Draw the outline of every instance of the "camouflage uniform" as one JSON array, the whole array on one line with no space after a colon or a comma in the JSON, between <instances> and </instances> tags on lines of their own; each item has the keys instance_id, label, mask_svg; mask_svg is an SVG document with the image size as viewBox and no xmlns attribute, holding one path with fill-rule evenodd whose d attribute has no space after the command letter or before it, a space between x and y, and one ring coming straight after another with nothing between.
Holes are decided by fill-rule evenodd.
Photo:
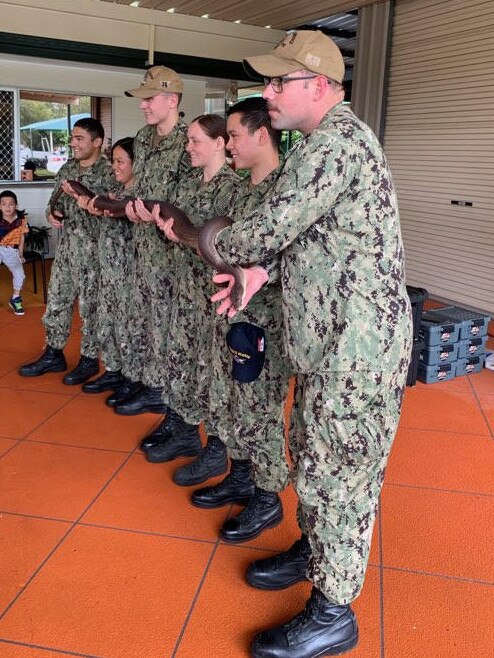
<instances>
[{"instance_id":1,"label":"camouflage uniform","mask_svg":"<svg viewBox=\"0 0 494 658\"><path fill-rule=\"evenodd\" d=\"M281 300L281 286L279 281L262 288L245 310L229 320L221 316L216 316L212 358L213 380L211 384L210 421L216 428L220 437L226 444L231 458L240 460L251 459L255 484L263 490L280 492L286 485L288 478L288 468L285 455L284 404L287 392L290 366L283 348L283 330ZM231 379L232 358L226 344L226 336L231 324L242 321L249 322L263 328L266 336L266 356L263 369L258 379L247 384ZM257 185L251 187L250 179L244 180L242 191L229 213L234 222L241 223L270 193L280 174L280 166Z\"/></svg>"},{"instance_id":2,"label":"camouflage uniform","mask_svg":"<svg viewBox=\"0 0 494 658\"><path fill-rule=\"evenodd\" d=\"M328 112L314 131L294 146L272 196L257 213L219 235L218 249L229 261L243 263L260 262L281 251L281 273L286 347L298 376L293 432L290 445L294 460L293 482L299 497L299 521L313 549L308 576L328 599L343 605L357 597L363 583L378 498L389 453L398 422L411 348L411 313L404 280L403 251L393 182L381 147L372 132L346 107L340 104Z\"/></svg>"},{"instance_id":3,"label":"camouflage uniform","mask_svg":"<svg viewBox=\"0 0 494 658\"><path fill-rule=\"evenodd\" d=\"M141 223L134 226L135 262L134 272L133 299L129 322L129 327L132 338L132 358L124 364L123 374L134 381L138 380L151 387L166 387L165 371L166 345L170 299L173 282L173 244L161 239L154 223ZM168 200L176 184L189 169L188 157L185 151L186 138L186 124L179 122L174 129L154 146L155 126L146 126L137 133L134 144L134 168L136 196L146 199Z\"/></svg>"},{"instance_id":4,"label":"camouflage uniform","mask_svg":"<svg viewBox=\"0 0 494 658\"><path fill-rule=\"evenodd\" d=\"M196 425L208 416L211 369L210 365L212 334L215 319L215 310L209 299L216 290L211 280L212 275L211 268L190 248L177 244L175 248L175 279L169 325L167 353L167 373L170 383L168 404L190 424ZM202 183L202 169L194 169L180 183L172 200L175 204L187 213L192 223L201 227L205 220L213 216L227 214L241 180L226 163L210 182Z\"/></svg>"},{"instance_id":5,"label":"camouflage uniform","mask_svg":"<svg viewBox=\"0 0 494 658\"><path fill-rule=\"evenodd\" d=\"M124 362L130 363L132 356L130 348L129 320L130 304L132 296L134 253L133 236L134 225L126 218L100 217L101 225L99 243L100 271L100 282L98 296L98 309L97 332L101 355L106 371L120 371ZM117 192L117 198L134 197L134 190L121 188Z\"/></svg>"},{"instance_id":6,"label":"camouflage uniform","mask_svg":"<svg viewBox=\"0 0 494 658\"><path fill-rule=\"evenodd\" d=\"M79 208L74 199L64 193L56 204L56 208L64 214L63 226L51 273L48 291L48 301L43 320L46 330L48 344L53 348L62 349L65 345L69 336L72 319L73 302L78 297L80 315L83 321L81 347L81 354L91 358L98 358L99 348L97 337L97 302L100 268L99 264L98 243L100 232L100 219ZM104 157L100 157L94 164L87 168L81 168L78 161L70 160L61 167L55 179L54 189L47 208L47 217L51 210L51 200L59 188L62 180L67 179L77 180L97 194L105 193L115 185L112 168Z\"/></svg>"}]
</instances>

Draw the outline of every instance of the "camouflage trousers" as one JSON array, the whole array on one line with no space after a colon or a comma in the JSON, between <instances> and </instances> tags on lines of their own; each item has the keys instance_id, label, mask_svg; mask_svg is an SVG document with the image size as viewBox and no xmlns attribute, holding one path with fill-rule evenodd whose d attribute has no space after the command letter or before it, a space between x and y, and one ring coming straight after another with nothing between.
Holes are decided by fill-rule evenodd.
<instances>
[{"instance_id":1,"label":"camouflage trousers","mask_svg":"<svg viewBox=\"0 0 494 658\"><path fill-rule=\"evenodd\" d=\"M288 467L285 451L285 437L284 406L288 388L288 364L282 353L281 320L273 332L265 327L266 339L266 357L264 367L258 379L248 383L241 383L231 378L232 358L226 343L226 335L231 325L221 317L216 323L213 342L212 359L213 376L211 384L210 405L210 416L206 424L206 428L211 424L211 433L217 434L225 444L232 459L249 459L252 465L254 481L257 486L265 490L279 492L286 487L288 480Z\"/></svg>"},{"instance_id":2,"label":"camouflage trousers","mask_svg":"<svg viewBox=\"0 0 494 658\"><path fill-rule=\"evenodd\" d=\"M133 358L129 328L130 303L132 298L132 285L133 281L131 267L123 252L120 259L115 259L111 268L106 264L102 264L98 298L97 334L102 360L107 371L117 371L122 369L124 362L130 373L134 371Z\"/></svg>"},{"instance_id":3,"label":"camouflage trousers","mask_svg":"<svg viewBox=\"0 0 494 658\"><path fill-rule=\"evenodd\" d=\"M166 366L166 349L168 330L168 322L172 285L172 275L169 256L165 244L161 243L162 254L149 254L150 258L142 257L142 253L136 252L133 286L129 312L130 355L123 365L122 370L124 375L134 381L140 381L151 387L167 387Z\"/></svg>"},{"instance_id":4,"label":"camouflage trousers","mask_svg":"<svg viewBox=\"0 0 494 658\"><path fill-rule=\"evenodd\" d=\"M167 372L169 380L169 399L164 401L181 415L187 423L197 425L208 416L211 379L212 372L210 363L212 338L215 321L215 308L209 300L215 289L211 281L212 274L210 268L196 256L177 249L175 263L176 271L169 323L169 332L167 348Z\"/></svg>"},{"instance_id":5,"label":"camouflage trousers","mask_svg":"<svg viewBox=\"0 0 494 658\"><path fill-rule=\"evenodd\" d=\"M52 267L48 291L47 307L43 318L48 344L56 349L63 349L68 339L71 327L74 301L78 298L80 315L83 322L82 327L81 354L91 358L98 358L99 348L97 334L97 305L99 278L99 264L97 240L66 233L60 240Z\"/></svg>"},{"instance_id":6,"label":"camouflage trousers","mask_svg":"<svg viewBox=\"0 0 494 658\"><path fill-rule=\"evenodd\" d=\"M298 519L302 532L308 536L312 551L312 557L309 565L308 578L330 600L338 604L348 604L357 597L363 585L378 502L388 457L398 424L407 372L392 374L353 371L298 375L295 395L290 450L294 466L293 483L299 498Z\"/></svg>"}]
</instances>

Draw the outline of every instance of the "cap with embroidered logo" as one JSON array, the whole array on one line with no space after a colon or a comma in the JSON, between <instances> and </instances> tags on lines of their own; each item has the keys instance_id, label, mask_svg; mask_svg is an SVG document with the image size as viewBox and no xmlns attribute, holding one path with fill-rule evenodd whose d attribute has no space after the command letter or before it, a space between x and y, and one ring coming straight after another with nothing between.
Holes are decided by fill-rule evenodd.
<instances>
[{"instance_id":1,"label":"cap with embroidered logo","mask_svg":"<svg viewBox=\"0 0 494 658\"><path fill-rule=\"evenodd\" d=\"M125 91L125 95L143 99L153 97L162 93L183 93L183 82L179 75L171 69L164 66L154 66L147 70L139 88L129 90Z\"/></svg>"},{"instance_id":2,"label":"cap with embroidered logo","mask_svg":"<svg viewBox=\"0 0 494 658\"><path fill-rule=\"evenodd\" d=\"M264 77L276 77L283 76L301 69L305 69L342 83L345 71L345 64L339 48L331 39L319 30L301 30L288 33L285 37L269 54L250 57L244 59L244 66L248 72L253 71L257 74Z\"/></svg>"},{"instance_id":3,"label":"cap with embroidered logo","mask_svg":"<svg viewBox=\"0 0 494 658\"><path fill-rule=\"evenodd\" d=\"M244 383L253 381L259 377L264 365L266 347L265 334L263 329L253 324L246 322L233 323L227 334L226 339L228 347L233 357L232 370L232 378L240 382Z\"/></svg>"}]
</instances>

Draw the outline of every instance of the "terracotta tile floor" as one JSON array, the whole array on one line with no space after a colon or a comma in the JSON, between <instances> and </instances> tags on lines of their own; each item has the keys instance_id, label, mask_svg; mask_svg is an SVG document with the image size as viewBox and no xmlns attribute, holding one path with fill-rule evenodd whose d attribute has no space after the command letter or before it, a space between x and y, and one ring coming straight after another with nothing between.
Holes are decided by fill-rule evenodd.
<instances>
[{"instance_id":1,"label":"terracotta tile floor","mask_svg":"<svg viewBox=\"0 0 494 658\"><path fill-rule=\"evenodd\" d=\"M251 635L259 628L277 624L302 607L310 587L302 583L282 593L255 591L242 580L248 562L288 546L297 536L294 491L284 492L285 523L244 545L230 546L216 540L219 526L235 509L199 510L188 504L189 490L175 486L170 479L177 464L149 465L135 448L139 438L159 422L159 416L118 417L103 404L104 396L88 396L62 384L59 373L29 380L18 376L16 366L38 353L43 343L41 298L25 290L26 316L18 318L5 309L9 280L1 273L0 318L0 550L0 658L51 658L75 656L89 658L246 658ZM361 644L349 655L356 658L486 658L494 656L494 372L485 370L476 375L428 386L421 384L407 390L403 414L388 469L364 589L355 605L361 628ZM78 360L77 321L66 352L71 366Z\"/></svg>"}]
</instances>

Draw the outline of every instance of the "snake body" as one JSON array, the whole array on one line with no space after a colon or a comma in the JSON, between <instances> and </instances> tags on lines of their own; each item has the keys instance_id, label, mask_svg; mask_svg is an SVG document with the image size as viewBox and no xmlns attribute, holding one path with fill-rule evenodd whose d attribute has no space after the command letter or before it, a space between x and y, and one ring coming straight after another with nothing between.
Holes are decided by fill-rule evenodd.
<instances>
[{"instance_id":1,"label":"snake body","mask_svg":"<svg viewBox=\"0 0 494 658\"><path fill-rule=\"evenodd\" d=\"M63 188L60 186L55 194L51 200L50 205L50 212L59 222L63 221L63 213L55 207L58 200L64 192Z\"/></svg>"},{"instance_id":2,"label":"snake body","mask_svg":"<svg viewBox=\"0 0 494 658\"><path fill-rule=\"evenodd\" d=\"M173 231L181 243L198 250L202 257L216 270L220 273L232 275L234 279L234 284L230 293L230 297L236 309L242 308L245 295L245 278L241 267L229 265L220 256L215 246L215 242L217 234L232 223L229 217L223 216L214 217L206 222L202 228L194 226L184 212L176 206L165 201L157 200L143 200L144 205L150 213L157 203L160 208L160 215L164 218L174 218ZM79 195L95 198L94 205L96 209L110 211L112 215L122 217L126 215L125 208L132 199L112 199L107 196L97 196L80 182L73 180L67 181L74 191ZM55 195L52 204L52 208L59 195Z\"/></svg>"}]
</instances>

